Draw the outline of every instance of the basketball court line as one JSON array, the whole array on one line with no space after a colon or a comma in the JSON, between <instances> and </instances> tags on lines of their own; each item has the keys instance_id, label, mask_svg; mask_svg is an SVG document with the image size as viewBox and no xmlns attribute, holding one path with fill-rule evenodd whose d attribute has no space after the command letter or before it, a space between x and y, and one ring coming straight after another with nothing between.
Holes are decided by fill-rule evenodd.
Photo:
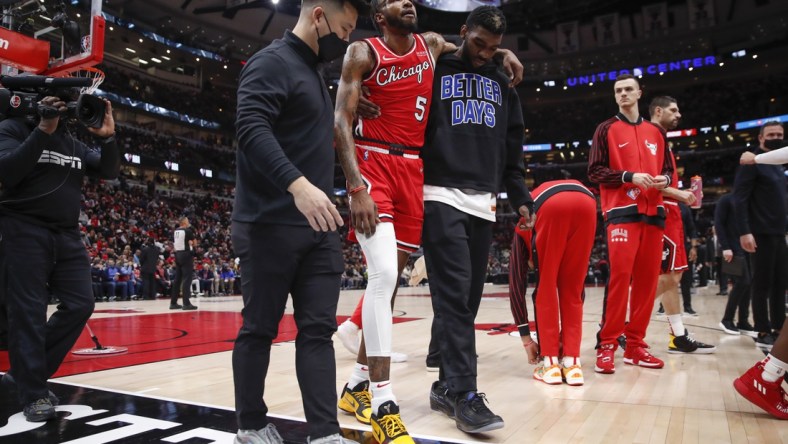
<instances>
[{"instance_id":1,"label":"basketball court line","mask_svg":"<svg viewBox=\"0 0 788 444\"><path fill-rule=\"evenodd\" d=\"M178 442L188 439L201 439L216 443L232 443L236 430L234 410L227 407L166 397L106 388L85 384L55 380L50 380L50 386L60 398L62 403L57 410L61 412L56 420L43 423L30 423L25 420L12 396L3 396L0 402L0 440L5 443L83 443L98 444L111 442L116 443L135 443L159 441ZM269 414L269 419L276 425L286 442L305 442L308 431L304 417ZM371 427L360 425L356 427L343 427L343 436L356 440L363 444L372 442ZM416 434L413 439L419 444L471 444L478 441L452 439L448 440L437 436Z\"/></svg>"}]
</instances>

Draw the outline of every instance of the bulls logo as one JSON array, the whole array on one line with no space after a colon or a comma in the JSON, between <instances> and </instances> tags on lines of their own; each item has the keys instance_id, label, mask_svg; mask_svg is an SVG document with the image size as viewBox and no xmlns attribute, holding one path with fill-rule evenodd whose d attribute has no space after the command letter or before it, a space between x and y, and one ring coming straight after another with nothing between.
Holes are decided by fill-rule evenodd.
<instances>
[{"instance_id":1,"label":"bulls logo","mask_svg":"<svg viewBox=\"0 0 788 444\"><path fill-rule=\"evenodd\" d=\"M15 95L11 97L10 102L11 107L16 108L18 108L21 104L21 100L20 96L16 95Z\"/></svg>"},{"instance_id":2,"label":"bulls logo","mask_svg":"<svg viewBox=\"0 0 788 444\"><path fill-rule=\"evenodd\" d=\"M651 154L655 156L657 151L657 144L655 143L650 143L646 138L645 143L645 144Z\"/></svg>"},{"instance_id":3,"label":"bulls logo","mask_svg":"<svg viewBox=\"0 0 788 444\"><path fill-rule=\"evenodd\" d=\"M610 231L610 242L628 242L628 230L623 228L616 228Z\"/></svg>"}]
</instances>

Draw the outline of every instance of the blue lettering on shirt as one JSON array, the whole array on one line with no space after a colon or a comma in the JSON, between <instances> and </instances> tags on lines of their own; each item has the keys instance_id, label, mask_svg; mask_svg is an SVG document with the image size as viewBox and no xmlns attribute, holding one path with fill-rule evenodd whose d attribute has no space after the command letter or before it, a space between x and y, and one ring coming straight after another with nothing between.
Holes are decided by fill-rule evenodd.
<instances>
[{"instance_id":1,"label":"blue lettering on shirt","mask_svg":"<svg viewBox=\"0 0 788 444\"><path fill-rule=\"evenodd\" d=\"M491 128L495 127L496 121L495 117L496 109L494 104L502 106L502 90L498 82L482 75L471 73L457 73L457 74L441 76L441 91L440 96L441 100L452 100L451 107L452 115L451 119L452 125L469 124L485 125Z\"/></svg>"}]
</instances>

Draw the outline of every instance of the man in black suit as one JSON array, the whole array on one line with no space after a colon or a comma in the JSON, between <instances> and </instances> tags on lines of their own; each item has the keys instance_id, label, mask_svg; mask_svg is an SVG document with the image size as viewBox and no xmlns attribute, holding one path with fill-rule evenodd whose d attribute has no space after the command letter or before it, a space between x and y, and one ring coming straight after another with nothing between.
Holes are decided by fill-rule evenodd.
<instances>
[{"instance_id":1,"label":"man in black suit","mask_svg":"<svg viewBox=\"0 0 788 444\"><path fill-rule=\"evenodd\" d=\"M140 273L143 284L142 297L146 300L151 300L155 299L156 292L155 281L155 274L159 253L159 251L155 244L153 238L149 238L141 252L140 263Z\"/></svg>"}]
</instances>

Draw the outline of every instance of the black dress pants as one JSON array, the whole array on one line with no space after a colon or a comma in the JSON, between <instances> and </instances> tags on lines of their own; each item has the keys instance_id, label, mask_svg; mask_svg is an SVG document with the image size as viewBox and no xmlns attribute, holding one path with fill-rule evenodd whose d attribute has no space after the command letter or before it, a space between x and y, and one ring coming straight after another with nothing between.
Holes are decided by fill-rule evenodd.
<instances>
[{"instance_id":1,"label":"black dress pants","mask_svg":"<svg viewBox=\"0 0 788 444\"><path fill-rule=\"evenodd\" d=\"M734 317L738 309L738 323L747 323L749 316L751 282L750 255L747 253L742 253L741 257L744 258L743 265L743 272L742 276L726 275L726 279L730 278L733 282L733 287L728 296L728 299L722 320L734 322Z\"/></svg>"},{"instance_id":2,"label":"black dress pants","mask_svg":"<svg viewBox=\"0 0 788 444\"><path fill-rule=\"evenodd\" d=\"M785 318L786 260L786 250L785 237L781 235L771 235L753 234L757 245L756 251L752 255L752 266L753 270L751 290L753 316L755 322L754 327L757 332L768 332L781 329Z\"/></svg>"},{"instance_id":3,"label":"black dress pants","mask_svg":"<svg viewBox=\"0 0 788 444\"><path fill-rule=\"evenodd\" d=\"M448 384L449 393L460 394L471 391L477 391L477 365L474 322L478 311L486 278L489 251L492 235L492 222L460 211L449 205L427 200L424 205L423 243L430 291L434 313L433 333L440 332L438 342L440 347L441 365L440 378Z\"/></svg>"},{"instance_id":4,"label":"black dress pants","mask_svg":"<svg viewBox=\"0 0 788 444\"><path fill-rule=\"evenodd\" d=\"M179 251L175 253L175 279L172 288L171 304L176 304L179 292L181 293L184 307L190 305L191 284L193 277L193 257L191 251Z\"/></svg>"},{"instance_id":5,"label":"black dress pants","mask_svg":"<svg viewBox=\"0 0 788 444\"><path fill-rule=\"evenodd\" d=\"M337 417L336 365L332 337L337 328L336 314L343 263L339 234L335 232L319 233L309 227L232 222L232 240L235 252L239 255L242 273L243 323L235 343L232 357L237 421L240 429L260 429L268 423L266 416L268 409L263 398L272 342L277 337L279 324L285 310L288 294L292 296L295 322L297 327L295 368L310 436L312 440L340 432Z\"/></svg>"},{"instance_id":6,"label":"black dress pants","mask_svg":"<svg viewBox=\"0 0 788 444\"><path fill-rule=\"evenodd\" d=\"M10 372L16 381L20 402L27 404L48 396L47 380L56 372L65 357L80 335L94 308L89 259L78 230L56 231L7 216L0 216L0 291L4 291L8 314ZM51 293L59 302L56 312L47 320L47 306Z\"/></svg>"}]
</instances>

